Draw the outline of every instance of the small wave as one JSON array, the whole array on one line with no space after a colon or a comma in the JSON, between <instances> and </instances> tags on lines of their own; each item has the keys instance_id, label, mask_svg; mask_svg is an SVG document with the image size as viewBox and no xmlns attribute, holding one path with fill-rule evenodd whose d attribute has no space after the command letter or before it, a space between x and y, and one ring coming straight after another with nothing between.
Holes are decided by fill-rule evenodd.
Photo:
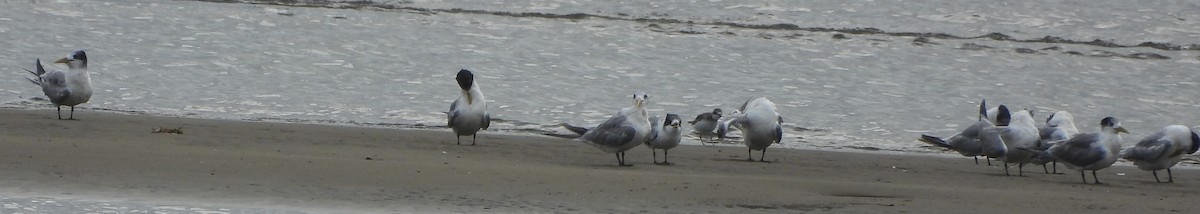
<instances>
[{"instance_id":1,"label":"small wave","mask_svg":"<svg viewBox=\"0 0 1200 214\"><path fill-rule=\"evenodd\" d=\"M529 17L553 19L567 19L576 20L589 18L647 23L700 25L721 26L744 29L769 30L782 30L820 32L828 32L861 35L884 35L889 36L963 40L984 39L1023 43L1069 44L1085 45L1112 48L1128 48L1141 47L1172 51L1200 51L1200 44L1176 44L1146 41L1131 45L1118 43L1114 41L1097 39L1089 41L1075 40L1049 35L1040 38L1026 39L1020 39L1001 33L991 33L975 36L966 36L935 32L900 32L888 31L872 27L850 28L806 27L788 23L764 24L757 24L722 21L699 21L660 17L656 14L643 17L636 17L621 13L614 15L579 13L560 14L537 12L518 12L452 8L448 9L440 8L426 8L407 6L412 1L377 2L366 0L348 0L344 1L332 0L196 0L206 2L235 3L257 4L296 7L310 7L344 9L366 9L390 11L408 11L427 14L435 13L481 14L512 17ZM704 34L704 32L688 29L677 31L683 34ZM721 32L725 34L730 32Z\"/></svg>"}]
</instances>

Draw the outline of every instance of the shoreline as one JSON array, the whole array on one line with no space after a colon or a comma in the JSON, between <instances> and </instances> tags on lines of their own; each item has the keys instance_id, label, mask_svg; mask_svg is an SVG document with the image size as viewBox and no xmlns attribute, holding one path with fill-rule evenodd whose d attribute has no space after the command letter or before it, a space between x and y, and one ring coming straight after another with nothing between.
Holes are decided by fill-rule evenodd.
<instances>
[{"instance_id":1,"label":"shoreline","mask_svg":"<svg viewBox=\"0 0 1200 214\"><path fill-rule=\"evenodd\" d=\"M0 127L0 194L22 198L41 198L114 204L187 205L242 210L325 213L396 212L497 212L501 213L592 212L762 212L908 212L939 213L994 210L1040 212L1077 212L1081 210L1186 210L1188 196L1200 193L1200 170L1183 168L1174 170L1176 183L1154 183L1150 173L1123 165L1099 171L1103 185L1081 184L1076 174L1045 175L1033 167L1022 177L1002 175L1002 168L974 165L971 159L785 149L768 150L769 163L745 162L745 148L729 147L681 146L671 150L671 166L650 165L649 149L630 149L632 167L617 167L612 155L568 139L483 133L478 146L454 145L451 132L444 130L413 130L142 116L83 111L77 121L53 120L54 111L0 109ZM151 127L182 127L183 134L155 134Z\"/></svg>"}]
</instances>

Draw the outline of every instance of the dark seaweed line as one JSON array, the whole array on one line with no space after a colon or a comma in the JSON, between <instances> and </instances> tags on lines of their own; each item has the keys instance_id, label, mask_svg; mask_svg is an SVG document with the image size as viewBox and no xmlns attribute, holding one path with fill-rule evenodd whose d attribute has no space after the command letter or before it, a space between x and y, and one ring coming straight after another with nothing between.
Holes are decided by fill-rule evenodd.
<instances>
[{"instance_id":1,"label":"dark seaweed line","mask_svg":"<svg viewBox=\"0 0 1200 214\"><path fill-rule=\"evenodd\" d=\"M875 28L841 28L803 27L793 24L751 24L721 21L707 22L697 22L666 18L657 18L613 16L582 13L560 14L533 12L516 12L477 10L455 8L451 9L421 8L361 0L353 1L311 0L195 0L208 2L261 4L266 5L344 9L399 10L432 13L442 12L447 13L479 14L514 17L531 17L553 19L566 19L575 20L591 18L611 20L671 24L685 24L723 26L734 28L768 30L785 30L819 32L830 32L851 34L882 35L902 37L911 37L964 40L983 39L1024 43L1075 44L1114 48L1124 48L1143 47L1171 51L1177 51L1200 50L1200 44L1175 45L1170 43L1148 42L1143 42L1136 45L1124 45L1104 40L1080 41L1051 36L1034 39L1018 39L1002 33L993 33L977 36L961 36L944 33L898 32L890 32Z\"/></svg>"}]
</instances>

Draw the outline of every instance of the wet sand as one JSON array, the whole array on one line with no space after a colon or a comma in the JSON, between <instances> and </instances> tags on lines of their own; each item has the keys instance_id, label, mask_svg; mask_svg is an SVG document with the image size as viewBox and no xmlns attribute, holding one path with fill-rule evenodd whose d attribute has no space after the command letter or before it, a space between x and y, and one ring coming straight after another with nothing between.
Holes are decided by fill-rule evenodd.
<instances>
[{"instance_id":1,"label":"wet sand","mask_svg":"<svg viewBox=\"0 0 1200 214\"><path fill-rule=\"evenodd\" d=\"M649 150L641 146L629 152L632 167L616 167L614 157L584 144L560 138L484 132L477 146L456 145L449 130L414 130L176 118L79 111L75 121L55 120L53 111L0 109L0 194L9 197L165 205L179 205L290 212L485 212L522 213L530 212L705 213L755 212L770 213L951 213L974 212L990 213L1117 212L1192 212L1191 196L1200 195L1200 170L1175 169L1175 183L1155 183L1150 173L1123 166L1100 171L1102 185L1081 184L1077 173L1045 175L1039 167L1027 167L1024 177L1004 176L1001 168L974 164L970 158L919 156L778 149L767 151L768 163L743 161L747 152L739 147L682 146L671 151L672 166L651 165ZM181 127L183 134L151 133L154 127Z\"/></svg>"}]
</instances>

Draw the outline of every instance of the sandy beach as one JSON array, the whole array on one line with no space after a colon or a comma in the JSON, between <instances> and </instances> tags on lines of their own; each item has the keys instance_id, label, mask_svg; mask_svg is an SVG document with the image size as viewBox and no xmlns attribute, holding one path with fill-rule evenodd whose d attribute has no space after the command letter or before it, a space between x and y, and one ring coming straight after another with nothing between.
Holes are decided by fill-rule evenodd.
<instances>
[{"instance_id":1,"label":"sandy beach","mask_svg":"<svg viewBox=\"0 0 1200 214\"><path fill-rule=\"evenodd\" d=\"M0 110L0 195L17 198L188 206L225 207L228 211L257 210L267 213L293 213L499 212L504 213L606 212L619 213L964 213L1148 212L1152 213L1191 212L1196 208L1191 199L1200 192L1200 170L1175 169L1175 183L1155 183L1150 173L1123 166L1100 171L1102 185L1082 184L1074 171L1056 175L1042 174L1040 167L1026 167L1025 177L1004 176L1002 168L974 164L970 158L917 156L782 149L768 150L766 163L744 161L746 151L739 147L682 146L671 151L672 166L651 165L649 150L643 147L629 151L630 167L617 167L613 156L569 139L484 132L477 146L456 145L449 130L417 130L177 118L107 113L90 110L76 111L79 121L53 120L54 110ZM155 127L181 128L182 134L151 133ZM19 206L10 206L0 210L5 213L19 211Z\"/></svg>"}]
</instances>

